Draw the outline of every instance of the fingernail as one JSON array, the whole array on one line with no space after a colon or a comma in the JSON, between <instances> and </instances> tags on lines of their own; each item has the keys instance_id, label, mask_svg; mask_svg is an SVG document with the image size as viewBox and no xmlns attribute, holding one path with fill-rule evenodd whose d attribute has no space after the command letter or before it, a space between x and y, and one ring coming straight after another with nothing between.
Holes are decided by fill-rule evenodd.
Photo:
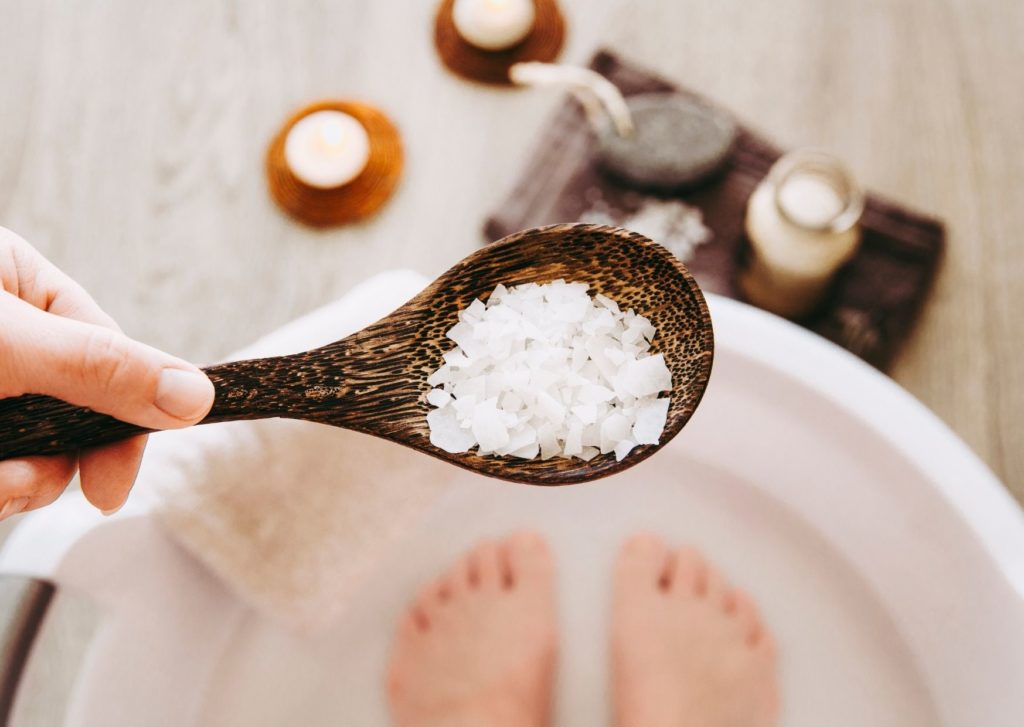
<instances>
[{"instance_id":1,"label":"fingernail","mask_svg":"<svg viewBox=\"0 0 1024 727\"><path fill-rule=\"evenodd\" d=\"M101 513L105 516L110 516L118 512L124 505L123 501L121 504L113 508L105 510L101 510Z\"/></svg>"},{"instance_id":2,"label":"fingernail","mask_svg":"<svg viewBox=\"0 0 1024 727\"><path fill-rule=\"evenodd\" d=\"M8 500L0 510L0 520L3 520L12 515L22 512L29 502L29 497L20 497Z\"/></svg>"},{"instance_id":3,"label":"fingernail","mask_svg":"<svg viewBox=\"0 0 1024 727\"><path fill-rule=\"evenodd\" d=\"M213 396L213 385L204 374L173 368L165 368L162 372L158 385L155 401L156 406L169 415L181 419L190 420L200 416L210 407Z\"/></svg>"}]
</instances>

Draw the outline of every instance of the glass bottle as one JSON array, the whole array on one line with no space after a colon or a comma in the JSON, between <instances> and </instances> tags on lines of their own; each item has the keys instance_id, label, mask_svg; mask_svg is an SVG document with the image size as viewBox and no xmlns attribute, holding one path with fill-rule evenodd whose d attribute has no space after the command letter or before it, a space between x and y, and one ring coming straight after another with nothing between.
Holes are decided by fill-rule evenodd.
<instances>
[{"instance_id":1,"label":"glass bottle","mask_svg":"<svg viewBox=\"0 0 1024 727\"><path fill-rule=\"evenodd\" d=\"M811 313L824 296L838 269L856 254L861 236L860 223L864 207L864 194L843 165L837 159L820 151L800 150L785 155L776 162L748 200L745 228L751 249L750 259L738 275L739 286L749 302L785 317L799 318Z\"/></svg>"}]
</instances>

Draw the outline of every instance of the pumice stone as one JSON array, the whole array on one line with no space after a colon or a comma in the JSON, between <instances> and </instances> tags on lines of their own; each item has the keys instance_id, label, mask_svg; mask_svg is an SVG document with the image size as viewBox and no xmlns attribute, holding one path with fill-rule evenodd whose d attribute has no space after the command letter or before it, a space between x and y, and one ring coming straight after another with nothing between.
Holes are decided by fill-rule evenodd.
<instances>
[{"instance_id":1,"label":"pumice stone","mask_svg":"<svg viewBox=\"0 0 1024 727\"><path fill-rule=\"evenodd\" d=\"M632 135L620 136L610 124L598 137L600 166L608 173L635 188L667 191L695 185L711 176L723 166L730 154L737 132L736 124L728 114L700 104L676 93L650 93L628 97L627 102L635 127Z\"/></svg>"}]
</instances>

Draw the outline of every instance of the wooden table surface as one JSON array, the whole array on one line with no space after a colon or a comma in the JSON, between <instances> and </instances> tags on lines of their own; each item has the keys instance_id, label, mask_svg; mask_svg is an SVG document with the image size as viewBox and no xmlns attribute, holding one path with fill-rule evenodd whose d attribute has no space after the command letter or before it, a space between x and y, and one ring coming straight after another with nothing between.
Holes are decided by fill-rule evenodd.
<instances>
[{"instance_id":1,"label":"wooden table surface","mask_svg":"<svg viewBox=\"0 0 1024 727\"><path fill-rule=\"evenodd\" d=\"M96 0L69 4L0 0L0 223L21 233L88 289L132 336L199 362L211 361L304 311L325 303L375 271L406 266L434 276L479 244L481 219L507 191L558 96L552 91L520 92L477 87L444 73L432 52L432 2L333 2ZM1024 368L1021 364L1024 296L1024 149L1020 136L1024 119L1024 4L1016 0L777 0L565 1L570 33L564 60L583 63L601 43L717 99L784 145L823 146L847 160L865 185L948 222L949 253L920 325L892 374L966 440L1020 498L1024 500ZM307 101L334 95L366 99L388 111L405 134L407 171L397 195L375 220L327 232L310 231L281 216L267 195L262 170L264 146L289 111Z\"/></svg>"}]
</instances>

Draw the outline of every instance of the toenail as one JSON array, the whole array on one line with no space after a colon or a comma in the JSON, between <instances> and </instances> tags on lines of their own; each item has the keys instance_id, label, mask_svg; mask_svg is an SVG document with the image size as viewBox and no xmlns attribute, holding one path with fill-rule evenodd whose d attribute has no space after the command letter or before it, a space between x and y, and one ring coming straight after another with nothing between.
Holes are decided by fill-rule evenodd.
<instances>
[{"instance_id":1,"label":"toenail","mask_svg":"<svg viewBox=\"0 0 1024 727\"><path fill-rule=\"evenodd\" d=\"M694 587L694 593L700 597L707 596L709 584L707 574L703 572L699 572L695 578Z\"/></svg>"},{"instance_id":2,"label":"toenail","mask_svg":"<svg viewBox=\"0 0 1024 727\"><path fill-rule=\"evenodd\" d=\"M545 545L546 541L543 535L536 531L527 531L525 534L526 539L531 543L537 545Z\"/></svg>"},{"instance_id":3,"label":"toenail","mask_svg":"<svg viewBox=\"0 0 1024 727\"><path fill-rule=\"evenodd\" d=\"M656 536L644 533L631 536L626 542L625 547L627 551L635 553L655 550L662 547L662 541Z\"/></svg>"},{"instance_id":4,"label":"toenail","mask_svg":"<svg viewBox=\"0 0 1024 727\"><path fill-rule=\"evenodd\" d=\"M544 547L546 543L542 535L534 531L521 531L513 535L513 541L523 546L536 549L537 548Z\"/></svg>"},{"instance_id":5,"label":"toenail","mask_svg":"<svg viewBox=\"0 0 1024 727\"><path fill-rule=\"evenodd\" d=\"M684 546L678 550L677 555L678 560L691 563L699 567L704 568L705 562L701 552L692 546Z\"/></svg>"}]
</instances>

